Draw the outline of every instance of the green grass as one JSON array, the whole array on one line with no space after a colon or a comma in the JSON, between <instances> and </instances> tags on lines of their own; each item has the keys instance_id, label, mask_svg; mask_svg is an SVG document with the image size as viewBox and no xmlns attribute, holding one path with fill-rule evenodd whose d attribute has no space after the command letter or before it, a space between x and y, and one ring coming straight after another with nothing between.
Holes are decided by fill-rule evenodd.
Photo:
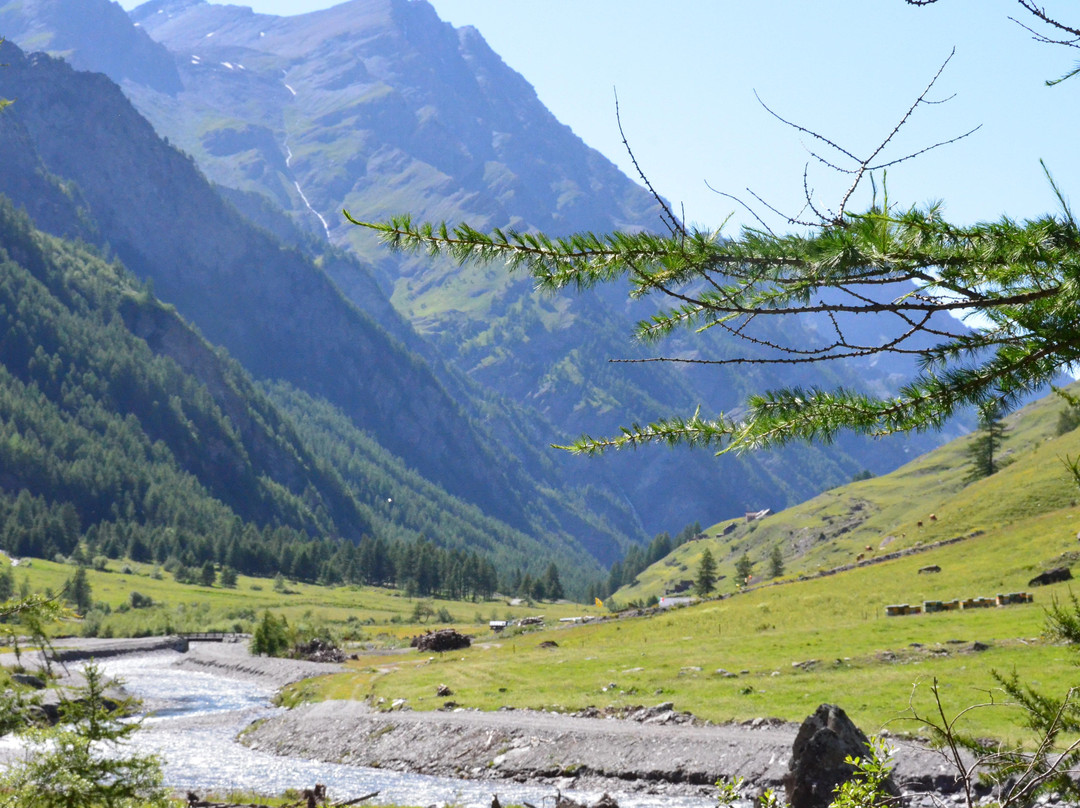
<instances>
[{"instance_id":1,"label":"green grass","mask_svg":"<svg viewBox=\"0 0 1080 808\"><path fill-rule=\"evenodd\" d=\"M790 510L754 523L734 522L718 525L642 573L636 585L617 594L622 601L662 593L671 581L690 577L705 546L721 561L724 597L649 616L558 627L557 618L602 611L569 604L511 608L502 603L433 603L449 609L459 627L479 636L471 649L439 655L397 650L403 638L433 626L408 624L415 602L392 590L289 585L290 594L275 593L270 581L241 577L236 590L179 585L169 577L156 581L144 565L131 574L91 572L93 595L114 609L106 623L117 635L137 632L142 610L117 613L133 589L158 601L157 617L183 630L250 628L250 616L272 607L294 624L325 622L371 646L347 673L299 683L282 694L286 704L330 698L368 699L385 704L404 697L414 709L437 709L450 700L458 706L491 710L506 706L565 710L673 702L675 707L717 722L767 716L799 722L822 702L840 703L864 729L915 732L908 704L930 709L930 683L938 679L947 710L956 712L995 693L994 671L1012 673L1050 693L1062 693L1076 681L1075 653L1042 639L1044 606L1071 593L1067 583L1035 589L1036 604L887 618L886 604L958 599L1029 590L1028 582L1038 571L1080 558L1078 496L1058 458L1080 454L1080 431L1055 436L1059 400L1041 401L1010 418L1010 465L990 478L966 485L966 438L953 442L889 475L838 488ZM789 573L731 595L733 560L746 550L763 569L768 551L780 541ZM963 729L976 735L1022 739L1022 721L1013 707L997 706L971 712ZM539 613L547 615L548 629L491 636L486 620ZM58 590L73 570L70 566L36 561L28 573L33 587ZM919 552L872 564L852 565L857 552L872 559L905 547ZM443 683L452 689L451 697L435 696ZM939 573L921 574L920 567L940 565ZM963 540L943 546L929 546L956 536ZM825 576L817 571L845 567Z\"/></svg>"},{"instance_id":2,"label":"green grass","mask_svg":"<svg viewBox=\"0 0 1080 808\"><path fill-rule=\"evenodd\" d=\"M994 686L990 670L1030 672L1043 686L1063 692L1077 675L1068 651L1040 640L1043 612L1035 605L885 619L881 605L894 599L904 580L917 585L914 562L904 559L879 568L759 590L647 618L625 619L484 642L465 651L438 655L393 655L366 657L353 664L357 671L306 684L293 700L325 698L406 698L415 709L433 709L447 701L434 695L438 684L448 684L457 705L492 710L504 705L563 710L673 701L676 707L715 721L743 720L763 715L799 721L823 702L839 702L862 726L873 730L892 722L892 731L914 731L900 718L916 683L918 700L925 705L928 683L937 677L951 706L959 709ZM969 728L978 734L1015 735L1016 716L1003 709L976 712ZM895 590L868 597L865 590L880 586L890 580ZM974 640L990 646L986 651L971 650ZM809 672L793 665L818 660ZM555 640L557 648L540 648L544 640ZM718 672L721 668L737 675L731 679Z\"/></svg>"},{"instance_id":3,"label":"green grass","mask_svg":"<svg viewBox=\"0 0 1080 808\"><path fill-rule=\"evenodd\" d=\"M1072 508L1080 498L1080 493L1064 469L1060 458L1080 455L1080 429L1056 437L1057 417L1066 405L1056 396L1047 396L1005 420L1009 428L1004 453L1011 462L996 475L967 485L964 480L970 464L965 453L971 437L960 438L907 464L891 474L835 488L797 506L755 522L728 520L706 529L707 539L681 546L663 560L642 572L635 584L616 592L616 600L623 603L665 595L678 580L692 579L705 546L718 562L719 592L734 591L734 562L744 551L749 553L759 580L768 568L768 555L775 545L781 548L788 578L854 563L860 554L868 560L898 550L921 546L979 531L1018 529L1023 522ZM1065 547L1064 533L1062 549L1037 556L1025 551L1030 568L1049 565ZM1074 538L1080 523L1071 530Z\"/></svg>"},{"instance_id":4,"label":"green grass","mask_svg":"<svg viewBox=\"0 0 1080 808\"><path fill-rule=\"evenodd\" d=\"M1030 590L1027 582L1041 570L1080 558L1078 493L1058 458L1080 454L1080 430L1056 436L1060 400L1052 396L1011 417L1007 451L1012 462L994 476L967 485L967 438L961 438L887 476L840 487L799 506L751 524L739 519L715 526L642 573L636 584L615 594L622 603L664 593L674 581L691 579L706 546L720 562L722 598L644 618L623 619L492 640L451 655L370 656L354 664L356 671L307 684L289 695L294 701L329 698L407 699L415 709L433 709L447 701L434 695L439 683L451 687L456 705L490 710L504 705L565 710L673 701L676 707L717 722L767 716L799 722L822 702L840 703L865 729L916 732L908 704L930 709L930 683L939 679L947 710L958 711L995 693L994 671L1013 672L1050 693L1063 694L1076 680L1075 654L1042 639L1044 606L1070 592L1067 583ZM1017 591L1034 591L1036 604L887 618L886 604L985 597ZM745 550L764 571L768 552L779 543L784 552L787 574L734 595L733 562ZM1025 735L1015 708L999 706L972 711L964 728L973 734L1018 739ZM855 566L858 553L869 561L902 548L920 551L894 559ZM940 565L939 574L919 574L920 567ZM958 537L962 541L932 548L935 542ZM538 647L551 639L557 648Z\"/></svg>"}]
</instances>

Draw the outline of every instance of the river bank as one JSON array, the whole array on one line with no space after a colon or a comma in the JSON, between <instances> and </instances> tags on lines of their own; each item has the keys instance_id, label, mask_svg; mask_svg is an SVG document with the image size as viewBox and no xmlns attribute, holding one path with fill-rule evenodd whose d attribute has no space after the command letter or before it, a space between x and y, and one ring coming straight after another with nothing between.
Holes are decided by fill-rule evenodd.
<instances>
[{"instance_id":1,"label":"river bank","mask_svg":"<svg viewBox=\"0 0 1080 808\"><path fill-rule=\"evenodd\" d=\"M292 760L321 761L324 766L386 773L415 773L475 783L491 795L523 783L566 791L683 798L694 803L713 798L717 779L740 776L754 789L780 786L798 725L759 720L748 725L687 723L666 704L639 709L634 718L590 717L524 710L412 712L407 710L379 711L364 703L335 701L302 706L292 710L250 712L240 721L236 713L200 709L173 733L178 744L194 730L233 737L242 730L242 743L287 768ZM345 666L250 656L242 643L191 643L186 652L160 650L149 656L169 671L187 671L204 680L208 699L226 688L228 680L247 682L268 694L296 680L343 670ZM897 744L896 777L906 793L949 791L950 769L939 755L915 745ZM88 641L57 642L58 648L107 652L110 667L131 681L135 667L124 673L121 652L126 648L146 656L146 641L113 640L90 648ZM149 698L148 708L169 712L168 699Z\"/></svg>"}]
</instances>

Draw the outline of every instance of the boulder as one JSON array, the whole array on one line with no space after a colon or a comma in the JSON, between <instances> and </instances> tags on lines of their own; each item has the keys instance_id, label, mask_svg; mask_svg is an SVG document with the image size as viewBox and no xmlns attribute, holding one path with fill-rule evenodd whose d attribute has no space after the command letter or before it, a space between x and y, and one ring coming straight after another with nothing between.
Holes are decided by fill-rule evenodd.
<instances>
[{"instance_id":1,"label":"boulder","mask_svg":"<svg viewBox=\"0 0 1080 808\"><path fill-rule=\"evenodd\" d=\"M1058 582L1066 581L1072 579L1071 570L1067 567L1058 567L1046 571L1030 580L1028 585L1033 586L1046 585Z\"/></svg>"},{"instance_id":2,"label":"boulder","mask_svg":"<svg viewBox=\"0 0 1080 808\"><path fill-rule=\"evenodd\" d=\"M31 688L35 690L41 690L46 688L46 683L40 677L28 674L15 673L11 675L12 681Z\"/></svg>"},{"instance_id":3,"label":"boulder","mask_svg":"<svg viewBox=\"0 0 1080 808\"><path fill-rule=\"evenodd\" d=\"M838 706L823 704L803 722L794 741L793 752L784 781L787 800L791 808L827 808L833 800L835 788L852 778L854 767L844 761L847 756L864 757L870 748L867 737ZM899 791L891 779L885 784L891 795L899 797Z\"/></svg>"}]
</instances>

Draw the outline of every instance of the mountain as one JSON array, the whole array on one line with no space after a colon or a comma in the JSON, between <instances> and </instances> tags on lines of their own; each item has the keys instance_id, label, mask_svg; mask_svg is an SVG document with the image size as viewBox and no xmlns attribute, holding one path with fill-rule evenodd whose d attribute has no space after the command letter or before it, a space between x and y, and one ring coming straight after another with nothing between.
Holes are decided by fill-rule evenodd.
<instances>
[{"instance_id":1,"label":"mountain","mask_svg":"<svg viewBox=\"0 0 1080 808\"><path fill-rule=\"evenodd\" d=\"M460 451L438 452L447 430L435 429L434 458L420 440L403 446L403 420L372 417L362 399L377 387L347 390L335 375L344 364L294 352L302 367L268 369L260 335L248 322L270 304L237 310L233 300L209 311L197 272L184 271L186 291L166 283L177 276L153 267L194 242L186 235L165 247L146 235L162 220L187 232L195 222L173 214L133 217L144 228L141 261L108 224L101 234L140 276L153 277L156 290L261 378L280 377L331 402L430 479L519 527L531 522L576 537L607 563L619 555L626 541L693 521L796 503L865 469L884 472L935 442L935 435L880 441L846 439L829 448L799 446L754 456L716 458L693 452L663 452L582 462L545 448L584 432L598 434L669 412L733 410L751 390L789 384L892 389L912 368L901 364L798 369L781 376L762 368L737 370L608 363L611 357L642 358L643 349L626 341L633 323L650 315L650 303L629 304L616 288L567 297L539 297L528 280L493 267L463 266L387 254L367 233L344 223L342 207L367 220L411 210L419 218L466 220L478 226L536 228L557 234L581 229L648 228L657 226L655 200L549 114L524 78L510 70L473 29L454 30L424 0L354 0L332 9L285 18L194 0L154 0L133 11L129 23L171 53L182 88L164 88L99 63L161 135L186 152L236 207L320 268L344 296L425 363L445 397L440 403L471 423ZM58 8L122 31L106 0L85 0L76 10L59 0L3 6L0 18L13 31L47 29ZM669 353L687 357L732 355L733 347L715 334L674 339ZM306 344L335 343L334 320L318 313ZM770 337L796 345L812 337L812 324L795 324ZM94 61L89 42L62 53L82 64ZM451 468L451 456L483 459L457 475ZM140 211L153 210L159 198L128 199ZM306 302L290 295L293 314L267 318L284 323ZM210 301L225 300L211 285Z\"/></svg>"},{"instance_id":2,"label":"mountain","mask_svg":"<svg viewBox=\"0 0 1080 808\"><path fill-rule=\"evenodd\" d=\"M278 382L266 392L233 360L210 344L120 265L83 244L48 236L33 227L28 217L0 196L0 514L0 549L17 556L53 557L81 552L163 563L178 571L210 561L250 574L284 573L310 581L397 584L427 595L446 591L460 597L474 586L487 593L522 569L537 577L551 561L563 568L567 585L578 592L598 573L597 565L579 543L553 535L538 539L501 523L422 478L353 425L338 409ZM413 580L425 565L444 571L441 583L436 574Z\"/></svg>"},{"instance_id":3,"label":"mountain","mask_svg":"<svg viewBox=\"0 0 1080 808\"><path fill-rule=\"evenodd\" d=\"M356 427L378 436L378 444L439 487L481 508L488 516L547 543L586 546L597 556L616 556L626 541L626 529L606 523L604 512L619 515L621 504L594 497L601 507L588 505L589 492L560 490L558 480L535 478L458 406L423 359L410 351L341 295L315 262L251 224L212 189L190 160L160 140L114 85L104 75L75 72L63 62L43 55L27 57L8 42L0 52L7 67L0 72L0 96L19 99L0 118L0 189L26 208L37 224L54 233L102 245L198 326L204 338L223 346L258 379L283 381L339 408Z\"/></svg>"},{"instance_id":4,"label":"mountain","mask_svg":"<svg viewBox=\"0 0 1080 808\"><path fill-rule=\"evenodd\" d=\"M25 49L48 52L66 58L76 69L103 72L117 80L129 80L165 93L176 93L183 87L171 54L139 28L130 25L122 8L116 3L107 2L79 3L85 8L73 11L70 3L57 3L50 0L19 0L0 5L0 29L6 37L22 43ZM84 9L93 13L78 13Z\"/></svg>"},{"instance_id":5,"label":"mountain","mask_svg":"<svg viewBox=\"0 0 1080 808\"><path fill-rule=\"evenodd\" d=\"M172 96L128 80L121 83L138 108L220 184L263 196L291 213L295 222L371 261L394 304L452 365L483 386L530 408L546 442L605 432L664 413L737 409L748 390L789 383L892 389L914 369L906 362L792 372L782 379L772 373L608 364L610 358L645 356L626 340L634 321L650 316L649 303L630 307L619 290L556 298L535 295L528 280L498 269L388 255L369 234L345 223L340 208L371 221L407 211L419 218L467 221L479 227L535 228L550 233L659 226L655 200L553 117L524 78L508 68L473 28L455 30L421 0L354 0L324 11L283 18L195 0L155 0L131 12L132 20L175 55L185 89ZM933 445L934 437L918 436L886 442L848 440L826 452L793 450L766 457L714 459L692 454L651 454L645 464L618 458L566 466L563 473L578 481L601 481L635 504L645 529L656 530L684 523L688 514L718 514L796 502L865 468L881 472ZM732 347L711 334L675 343L670 353L688 357L730 355ZM798 344L806 340L805 326L790 326L773 341ZM363 294L352 293L351 272L331 272L337 284L361 306Z\"/></svg>"}]
</instances>

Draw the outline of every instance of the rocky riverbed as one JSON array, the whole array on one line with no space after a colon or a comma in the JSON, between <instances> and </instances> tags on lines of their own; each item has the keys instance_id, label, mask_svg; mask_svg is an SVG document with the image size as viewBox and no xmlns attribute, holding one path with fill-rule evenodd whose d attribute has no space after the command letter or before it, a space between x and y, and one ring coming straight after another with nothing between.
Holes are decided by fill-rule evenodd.
<instances>
[{"instance_id":1,"label":"rocky riverbed","mask_svg":"<svg viewBox=\"0 0 1080 808\"><path fill-rule=\"evenodd\" d=\"M254 749L278 755L393 771L489 781L491 792L499 791L498 781L546 784L557 789L711 797L718 778L742 776L753 788L778 787L787 768L798 725L760 719L746 724L708 725L673 711L670 704L647 705L622 717L601 714L571 715L525 710L416 712L405 710L382 711L360 702L335 701L303 706L260 719L242 733L242 742ZM229 678L246 679L274 689L303 678L343 670L340 665L251 657L242 643L192 643L185 653L177 653L171 665ZM896 743L896 777L904 792L949 791L952 771L941 756L916 745ZM125 649L146 652L145 641L111 641L93 646L94 656L109 656ZM73 655L89 646L75 642L67 650ZM199 719L202 725L217 719L210 714Z\"/></svg>"},{"instance_id":2,"label":"rocky riverbed","mask_svg":"<svg viewBox=\"0 0 1080 808\"><path fill-rule=\"evenodd\" d=\"M760 720L746 725L705 725L680 723L668 704L639 710L630 718L572 716L527 710L426 712L396 711L383 713L359 702L332 701L300 707L262 722L244 734L244 743L266 751L352 764L462 778L546 782L558 788L706 795L715 793L716 780L739 775L755 788L781 788L798 725ZM951 769L940 755L915 745L901 744L896 749L896 778L906 792L951 789Z\"/></svg>"}]
</instances>

